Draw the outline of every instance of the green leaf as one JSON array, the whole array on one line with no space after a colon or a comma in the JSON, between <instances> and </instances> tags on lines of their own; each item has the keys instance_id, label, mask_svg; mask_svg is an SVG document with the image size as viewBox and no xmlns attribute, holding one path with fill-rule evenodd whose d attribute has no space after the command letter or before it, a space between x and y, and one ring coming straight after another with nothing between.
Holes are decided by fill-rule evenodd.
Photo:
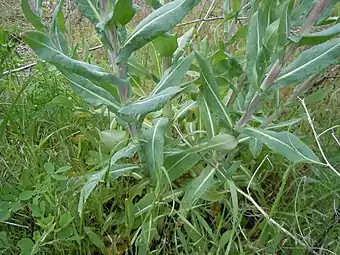
<instances>
[{"instance_id":1,"label":"green leaf","mask_svg":"<svg viewBox=\"0 0 340 255\"><path fill-rule=\"evenodd\" d=\"M192 153L201 152L220 151L229 151L235 149L238 143L236 139L232 136L228 134L221 133L213 137L213 138L206 142L204 142L193 147L185 151Z\"/></svg>"},{"instance_id":2,"label":"green leaf","mask_svg":"<svg viewBox=\"0 0 340 255\"><path fill-rule=\"evenodd\" d=\"M0 233L0 250L7 249L10 247L10 243L7 237L7 236L6 232L2 231Z\"/></svg>"},{"instance_id":3,"label":"green leaf","mask_svg":"<svg viewBox=\"0 0 340 255\"><path fill-rule=\"evenodd\" d=\"M246 73L249 81L252 83L256 80L255 79L254 75L256 74L254 71L254 67L256 63L257 57L261 50L262 46L262 40L265 34L265 29L266 27L264 18L261 11L257 10L251 17L249 21L248 28L248 33L246 43Z\"/></svg>"},{"instance_id":4,"label":"green leaf","mask_svg":"<svg viewBox=\"0 0 340 255\"><path fill-rule=\"evenodd\" d=\"M86 234L87 234L92 244L96 246L102 253L103 254L105 254L106 248L103 241L102 240L96 233L91 230L91 228L87 227L84 228Z\"/></svg>"},{"instance_id":5,"label":"green leaf","mask_svg":"<svg viewBox=\"0 0 340 255\"><path fill-rule=\"evenodd\" d=\"M55 173L57 174L64 173L70 170L71 169L73 168L70 166L64 166L62 167L57 170L56 171Z\"/></svg>"},{"instance_id":6,"label":"green leaf","mask_svg":"<svg viewBox=\"0 0 340 255\"><path fill-rule=\"evenodd\" d=\"M169 122L167 118L160 118L155 121L153 127L144 132L143 137L145 141L143 144L144 154L146 165L149 171L151 179L151 184L155 184L159 178L160 174L160 169L163 165L164 134Z\"/></svg>"},{"instance_id":7,"label":"green leaf","mask_svg":"<svg viewBox=\"0 0 340 255\"><path fill-rule=\"evenodd\" d=\"M180 177L193 167L201 160L201 156L197 153L193 153L181 152L176 154L169 156L164 159L164 166L167 170L170 181L173 181Z\"/></svg>"},{"instance_id":8,"label":"green leaf","mask_svg":"<svg viewBox=\"0 0 340 255\"><path fill-rule=\"evenodd\" d=\"M131 55L128 61L128 72L133 75L135 75L139 77L145 77L149 79L152 79L157 80L157 78L151 73L147 70L143 64L139 62L135 55Z\"/></svg>"},{"instance_id":9,"label":"green leaf","mask_svg":"<svg viewBox=\"0 0 340 255\"><path fill-rule=\"evenodd\" d=\"M194 54L191 54L181 60L177 65L173 66L166 70L161 80L153 90L150 95L154 95L167 88L174 86L179 86L186 74L189 69L194 58Z\"/></svg>"},{"instance_id":10,"label":"green leaf","mask_svg":"<svg viewBox=\"0 0 340 255\"><path fill-rule=\"evenodd\" d=\"M194 27L192 27L179 38L177 40L178 47L174 53L174 55L173 59L176 60L184 53L187 46L188 46L191 39L194 33Z\"/></svg>"},{"instance_id":11,"label":"green leaf","mask_svg":"<svg viewBox=\"0 0 340 255\"><path fill-rule=\"evenodd\" d=\"M72 73L79 75L90 80L94 83L101 86L106 86L103 84L113 84L119 87L126 88L128 85L127 81L125 81L113 75L109 72L102 68L98 66L84 62L75 60L65 55L57 49L55 45L49 37L45 34L40 32L34 31L31 31L24 33L23 39L35 52L40 58L54 65L58 69L63 72Z\"/></svg>"},{"instance_id":12,"label":"green leaf","mask_svg":"<svg viewBox=\"0 0 340 255\"><path fill-rule=\"evenodd\" d=\"M130 104L122 107L120 108L119 113L132 116L134 115L141 114L147 114L158 110L168 101L176 94L181 91L181 88L177 86L173 87L170 87L158 93L159 94L152 95L144 99Z\"/></svg>"},{"instance_id":13,"label":"green leaf","mask_svg":"<svg viewBox=\"0 0 340 255\"><path fill-rule=\"evenodd\" d=\"M316 72L320 72L332 64L335 64L335 62L340 56L340 38L335 38L319 45L315 46L310 49L305 51L295 60L286 67L287 68L282 69L278 78L270 88L270 90L275 89L289 85L293 83L301 81L305 79Z\"/></svg>"},{"instance_id":14,"label":"green leaf","mask_svg":"<svg viewBox=\"0 0 340 255\"><path fill-rule=\"evenodd\" d=\"M330 27L319 32L312 33L303 35L299 42L300 45L314 45L319 44L325 42L333 37L334 37L340 34L340 23L338 23Z\"/></svg>"},{"instance_id":15,"label":"green leaf","mask_svg":"<svg viewBox=\"0 0 340 255\"><path fill-rule=\"evenodd\" d=\"M199 65L203 87L203 93L207 103L213 113L216 114L219 119L224 123L227 128L232 128L233 124L231 119L228 114L226 109L221 100L218 86L215 80L213 72L211 67L209 63L199 54L195 51L196 58Z\"/></svg>"},{"instance_id":16,"label":"green leaf","mask_svg":"<svg viewBox=\"0 0 340 255\"><path fill-rule=\"evenodd\" d=\"M140 167L138 165L134 164L123 164L121 165L111 165L110 168L109 173L109 177L112 179L116 179L121 176L125 174L138 171L138 172L140 171Z\"/></svg>"},{"instance_id":17,"label":"green leaf","mask_svg":"<svg viewBox=\"0 0 340 255\"><path fill-rule=\"evenodd\" d=\"M77 7L83 15L91 21L94 25L98 24L101 20L102 19L98 8L98 1L96 0L76 0L77 6Z\"/></svg>"},{"instance_id":18,"label":"green leaf","mask_svg":"<svg viewBox=\"0 0 340 255\"><path fill-rule=\"evenodd\" d=\"M195 0L176 0L164 5L158 9L154 11L138 24L134 30L131 34L123 44L119 53L116 60L118 63L128 59L132 52L136 51L150 41L168 31L184 18L185 16L199 1Z\"/></svg>"},{"instance_id":19,"label":"green leaf","mask_svg":"<svg viewBox=\"0 0 340 255\"><path fill-rule=\"evenodd\" d=\"M173 122L179 122L185 118L191 110L197 108L197 104L196 102L192 100L187 100L189 101L184 102L178 111L175 112L175 115L173 119Z\"/></svg>"},{"instance_id":20,"label":"green leaf","mask_svg":"<svg viewBox=\"0 0 340 255\"><path fill-rule=\"evenodd\" d=\"M96 108L100 107L104 105L107 106L110 111L115 113L119 111L120 105L114 97L106 90L94 84L87 79L78 75L73 74L63 71L64 75L69 82L70 86L78 96Z\"/></svg>"},{"instance_id":21,"label":"green leaf","mask_svg":"<svg viewBox=\"0 0 340 255\"><path fill-rule=\"evenodd\" d=\"M211 113L210 109L206 100L203 96L200 95L197 99L197 102L200 108L200 111L201 117L204 123L207 132L207 136L210 140L211 139L217 134L217 122L215 116Z\"/></svg>"},{"instance_id":22,"label":"green leaf","mask_svg":"<svg viewBox=\"0 0 340 255\"><path fill-rule=\"evenodd\" d=\"M204 193L214 185L214 174L216 170L215 168L207 167L200 173L200 175L189 184L183 197L181 201L181 204L180 211L184 210L185 214L187 212Z\"/></svg>"},{"instance_id":23,"label":"green leaf","mask_svg":"<svg viewBox=\"0 0 340 255\"><path fill-rule=\"evenodd\" d=\"M81 191L80 198L78 206L78 212L81 216L82 215L85 205L86 201L94 189L98 184L100 182L104 180L107 174L109 169L108 167L104 167L102 170L94 173L88 174L87 179L87 181Z\"/></svg>"},{"instance_id":24,"label":"green leaf","mask_svg":"<svg viewBox=\"0 0 340 255\"><path fill-rule=\"evenodd\" d=\"M55 170L55 168L53 164L49 162L48 162L44 164L44 167L45 171L49 174L53 174Z\"/></svg>"},{"instance_id":25,"label":"green leaf","mask_svg":"<svg viewBox=\"0 0 340 255\"><path fill-rule=\"evenodd\" d=\"M52 15L51 28L51 34L53 35L55 44L57 45L58 49L62 51L64 54L69 55L69 50L68 41L66 37L64 18L64 16L62 10L64 4L64 0L60 0Z\"/></svg>"},{"instance_id":26,"label":"green leaf","mask_svg":"<svg viewBox=\"0 0 340 255\"><path fill-rule=\"evenodd\" d=\"M133 7L132 2L132 0L117 0L115 4L113 16L116 24L124 25L128 23L133 17L135 15L136 11Z\"/></svg>"},{"instance_id":27,"label":"green leaf","mask_svg":"<svg viewBox=\"0 0 340 255\"><path fill-rule=\"evenodd\" d=\"M166 33L166 34L160 36L154 39L153 42L156 48L162 57L171 57L177 48L177 36L175 35L170 34Z\"/></svg>"},{"instance_id":28,"label":"green leaf","mask_svg":"<svg viewBox=\"0 0 340 255\"><path fill-rule=\"evenodd\" d=\"M285 131L281 132L277 132L255 128L249 128L243 128L239 130L239 131L259 140L261 142L265 144L276 153L281 154L289 160L295 163L312 162L316 163L320 162L319 158L315 154L310 148L297 137L290 133Z\"/></svg>"},{"instance_id":29,"label":"green leaf","mask_svg":"<svg viewBox=\"0 0 340 255\"><path fill-rule=\"evenodd\" d=\"M31 2L30 0L21 0L21 8L25 16L30 23L38 30L42 32L43 32L47 31L47 27L43 23L42 18L35 13L32 9Z\"/></svg>"},{"instance_id":30,"label":"green leaf","mask_svg":"<svg viewBox=\"0 0 340 255\"><path fill-rule=\"evenodd\" d=\"M146 0L146 1L153 9L157 9L163 6L162 5L158 0Z\"/></svg>"},{"instance_id":31,"label":"green leaf","mask_svg":"<svg viewBox=\"0 0 340 255\"><path fill-rule=\"evenodd\" d=\"M32 216L35 217L40 218L44 216L42 211L40 209L38 205L34 204L30 204L29 207L32 213Z\"/></svg>"},{"instance_id":32,"label":"green leaf","mask_svg":"<svg viewBox=\"0 0 340 255\"><path fill-rule=\"evenodd\" d=\"M35 192L31 190L25 190L27 191L23 191L19 196L19 199L22 201L26 201L32 198L35 194Z\"/></svg>"},{"instance_id":33,"label":"green leaf","mask_svg":"<svg viewBox=\"0 0 340 255\"><path fill-rule=\"evenodd\" d=\"M257 158L260 154L262 150L262 143L258 140L260 139L252 138L250 139L249 140L249 148L254 158Z\"/></svg>"},{"instance_id":34,"label":"green leaf","mask_svg":"<svg viewBox=\"0 0 340 255\"><path fill-rule=\"evenodd\" d=\"M118 160L122 158L128 158L134 156L139 149L139 144L129 143L127 146L121 149L114 154L111 158L110 162L110 166L114 165L116 162Z\"/></svg>"},{"instance_id":35,"label":"green leaf","mask_svg":"<svg viewBox=\"0 0 340 255\"><path fill-rule=\"evenodd\" d=\"M34 246L34 244L32 240L27 238L23 238L19 240L17 244L20 249L21 249L21 253L19 254L24 255L32 255L33 250Z\"/></svg>"},{"instance_id":36,"label":"green leaf","mask_svg":"<svg viewBox=\"0 0 340 255\"><path fill-rule=\"evenodd\" d=\"M104 148L110 151L112 151L114 152L119 150L124 147L125 147L128 141L128 134L126 131L114 130L105 130L100 132L100 138L101 142L104 146Z\"/></svg>"}]
</instances>

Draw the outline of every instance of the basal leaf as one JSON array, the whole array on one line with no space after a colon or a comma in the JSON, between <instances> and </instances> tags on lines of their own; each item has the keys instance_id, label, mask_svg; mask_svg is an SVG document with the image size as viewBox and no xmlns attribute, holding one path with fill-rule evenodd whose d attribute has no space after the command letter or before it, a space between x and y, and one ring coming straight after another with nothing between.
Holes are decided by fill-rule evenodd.
<instances>
[{"instance_id":1,"label":"basal leaf","mask_svg":"<svg viewBox=\"0 0 340 255\"><path fill-rule=\"evenodd\" d=\"M180 91L181 91L181 88L177 86L173 87L170 87L164 90L157 94L153 95L150 96L144 99L130 104L122 107L120 108L119 113L132 116L132 115L143 114L147 114L154 111L158 110L169 100L176 94Z\"/></svg>"},{"instance_id":2,"label":"basal leaf","mask_svg":"<svg viewBox=\"0 0 340 255\"><path fill-rule=\"evenodd\" d=\"M214 174L216 170L215 168L210 168L212 167L208 166L200 173L200 175L189 184L183 197L181 201L181 204L180 211L184 210L184 214L188 211L203 194L214 185Z\"/></svg>"},{"instance_id":3,"label":"basal leaf","mask_svg":"<svg viewBox=\"0 0 340 255\"><path fill-rule=\"evenodd\" d=\"M207 103L211 111L224 123L227 128L232 128L233 124L231 119L227 111L220 98L219 88L215 80L214 75L212 69L207 60L202 57L199 53L195 52L196 58L199 65L203 87L203 93Z\"/></svg>"},{"instance_id":4,"label":"basal leaf","mask_svg":"<svg viewBox=\"0 0 340 255\"><path fill-rule=\"evenodd\" d=\"M119 53L116 60L118 62L120 62L128 59L132 52L136 51L150 41L168 31L184 18L185 16L199 1L195 0L176 0L164 5L158 9L154 11L141 22L139 23L131 34L123 44Z\"/></svg>"},{"instance_id":5,"label":"basal leaf","mask_svg":"<svg viewBox=\"0 0 340 255\"><path fill-rule=\"evenodd\" d=\"M293 83L298 82L305 79L316 72L320 72L330 65L335 63L336 59L340 57L340 38L336 38L326 42L313 47L305 51L295 60L285 68L281 70L280 74L276 81L269 89L274 89L292 84Z\"/></svg>"},{"instance_id":6,"label":"basal leaf","mask_svg":"<svg viewBox=\"0 0 340 255\"><path fill-rule=\"evenodd\" d=\"M167 88L174 86L179 86L185 75L189 69L194 58L194 54L190 54L177 63L176 66L173 66L166 70L161 80L154 89L151 93L151 95L154 95Z\"/></svg>"},{"instance_id":7,"label":"basal leaf","mask_svg":"<svg viewBox=\"0 0 340 255\"><path fill-rule=\"evenodd\" d=\"M155 120L153 127L144 132L143 137L145 141L143 145L145 161L150 174L152 184L155 184L159 178L160 173L160 169L163 165L163 161L164 135L169 122L167 118L160 118Z\"/></svg>"},{"instance_id":8,"label":"basal leaf","mask_svg":"<svg viewBox=\"0 0 340 255\"><path fill-rule=\"evenodd\" d=\"M41 17L37 15L35 11L33 11L30 0L21 0L21 8L25 16L30 23L38 30L42 32L46 32L47 31L47 27L46 26L43 22Z\"/></svg>"},{"instance_id":9,"label":"basal leaf","mask_svg":"<svg viewBox=\"0 0 340 255\"><path fill-rule=\"evenodd\" d=\"M310 148L297 137L290 133L285 131L281 132L277 132L255 128L250 128L246 128L240 129L240 132L248 135L254 138L256 138L261 142L265 144L276 153L281 154L289 160L295 163L308 162L320 162L319 158L315 154Z\"/></svg>"}]
</instances>

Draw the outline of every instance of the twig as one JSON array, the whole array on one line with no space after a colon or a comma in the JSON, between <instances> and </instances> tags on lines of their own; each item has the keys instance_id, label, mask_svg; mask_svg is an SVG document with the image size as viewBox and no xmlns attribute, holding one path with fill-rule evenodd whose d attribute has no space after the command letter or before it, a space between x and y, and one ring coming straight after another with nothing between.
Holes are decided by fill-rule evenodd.
<instances>
[{"instance_id":1,"label":"twig","mask_svg":"<svg viewBox=\"0 0 340 255\"><path fill-rule=\"evenodd\" d=\"M224 17L222 16L218 16L216 17L206 18L202 18L186 22L179 24L176 26L179 27L189 25L195 23L202 22L206 22L218 20L224 19Z\"/></svg>"}]
</instances>

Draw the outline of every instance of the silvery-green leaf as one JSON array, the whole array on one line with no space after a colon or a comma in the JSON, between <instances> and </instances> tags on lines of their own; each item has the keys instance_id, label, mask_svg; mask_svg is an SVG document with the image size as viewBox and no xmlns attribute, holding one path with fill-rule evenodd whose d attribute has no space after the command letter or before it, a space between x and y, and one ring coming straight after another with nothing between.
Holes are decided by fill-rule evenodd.
<instances>
[{"instance_id":1,"label":"silvery-green leaf","mask_svg":"<svg viewBox=\"0 0 340 255\"><path fill-rule=\"evenodd\" d=\"M163 34L168 31L184 18L185 16L199 1L195 0L176 0L164 5L158 9L154 11L141 22L139 23L131 34L123 44L119 53L116 60L118 62L122 61L127 60L131 53L137 50L153 39Z\"/></svg>"},{"instance_id":2,"label":"silvery-green leaf","mask_svg":"<svg viewBox=\"0 0 340 255\"><path fill-rule=\"evenodd\" d=\"M119 109L119 113L132 116L132 115L145 114L159 110L162 106L176 94L180 91L182 91L180 87L174 86L176 87L170 87L158 93L159 94L152 95L144 99L124 106Z\"/></svg>"},{"instance_id":3,"label":"silvery-green leaf","mask_svg":"<svg viewBox=\"0 0 340 255\"><path fill-rule=\"evenodd\" d=\"M211 139L217 134L217 122L215 117L210 110L210 109L206 100L203 96L199 95L198 99L197 97L197 102L199 106L200 110L201 118L202 119L206 129L208 138Z\"/></svg>"},{"instance_id":4,"label":"silvery-green leaf","mask_svg":"<svg viewBox=\"0 0 340 255\"><path fill-rule=\"evenodd\" d=\"M209 166L208 165L200 174L200 175L189 184L183 197L181 201L180 211L184 211L184 215L195 203L204 193L214 185L214 176L216 169Z\"/></svg>"},{"instance_id":5,"label":"silvery-green leaf","mask_svg":"<svg viewBox=\"0 0 340 255\"><path fill-rule=\"evenodd\" d=\"M285 131L281 132L277 132L256 128L252 128L243 128L239 130L240 132L248 135L254 138L257 138L261 142L265 144L276 153L281 154L289 160L295 163L308 162L320 162L319 158L315 154L310 148L297 137L290 133Z\"/></svg>"},{"instance_id":6,"label":"silvery-green leaf","mask_svg":"<svg viewBox=\"0 0 340 255\"><path fill-rule=\"evenodd\" d=\"M320 72L335 62L336 59L340 57L340 38L336 38L326 42L313 47L303 52L300 56L281 71L278 78L270 88L270 90L278 88L289 85L293 83L298 82L307 78L316 72Z\"/></svg>"},{"instance_id":7,"label":"silvery-green leaf","mask_svg":"<svg viewBox=\"0 0 340 255\"><path fill-rule=\"evenodd\" d=\"M31 5L31 1L29 0L21 0L21 8L25 16L30 23L38 30L42 32L48 31L46 26L43 22L41 17L36 14L36 12L31 9L36 7L32 6Z\"/></svg>"},{"instance_id":8,"label":"silvery-green leaf","mask_svg":"<svg viewBox=\"0 0 340 255\"><path fill-rule=\"evenodd\" d=\"M178 47L174 53L174 59L177 60L185 51L185 49L189 43L193 35L194 31L194 27L192 27L179 38L177 40Z\"/></svg>"},{"instance_id":9,"label":"silvery-green leaf","mask_svg":"<svg viewBox=\"0 0 340 255\"><path fill-rule=\"evenodd\" d=\"M249 148L254 158L257 158L260 154L262 150L262 142L258 141L260 140L256 138L252 138L250 139L249 140Z\"/></svg>"},{"instance_id":10,"label":"silvery-green leaf","mask_svg":"<svg viewBox=\"0 0 340 255\"><path fill-rule=\"evenodd\" d=\"M110 160L110 164L111 166L115 164L119 159L125 158L129 158L135 155L136 153L139 149L139 145L133 143L129 143L126 147L123 148L118 151L112 156Z\"/></svg>"},{"instance_id":11,"label":"silvery-green leaf","mask_svg":"<svg viewBox=\"0 0 340 255\"><path fill-rule=\"evenodd\" d=\"M104 130L99 133L101 142L103 144L104 148L110 151L117 151L125 147L128 141L128 134L126 131L116 130Z\"/></svg>"},{"instance_id":12,"label":"silvery-green leaf","mask_svg":"<svg viewBox=\"0 0 340 255\"><path fill-rule=\"evenodd\" d=\"M185 118L189 112L191 110L197 108L197 102L196 102L192 100L187 100L189 101L184 102L178 111L176 111L173 120L173 122L179 122Z\"/></svg>"},{"instance_id":13,"label":"silvery-green leaf","mask_svg":"<svg viewBox=\"0 0 340 255\"><path fill-rule=\"evenodd\" d=\"M194 58L194 54L191 54L179 61L178 62L175 66L171 66L170 68L166 70L161 80L153 90L150 95L154 95L167 88L174 86L179 86L186 74L189 69Z\"/></svg>"},{"instance_id":14,"label":"silvery-green leaf","mask_svg":"<svg viewBox=\"0 0 340 255\"><path fill-rule=\"evenodd\" d=\"M195 52L196 58L199 65L201 75L201 79L203 84L203 93L207 103L211 111L224 123L226 127L231 128L233 125L232 121L227 111L220 98L220 94L219 89L215 80L213 72L211 67L207 60L202 57L199 53Z\"/></svg>"},{"instance_id":15,"label":"silvery-green leaf","mask_svg":"<svg viewBox=\"0 0 340 255\"><path fill-rule=\"evenodd\" d=\"M111 165L109 169L108 176L108 177L112 179L116 179L121 176L128 173L134 172L138 172L141 170L139 166L136 164L120 164L116 165Z\"/></svg>"},{"instance_id":16,"label":"silvery-green leaf","mask_svg":"<svg viewBox=\"0 0 340 255\"><path fill-rule=\"evenodd\" d=\"M64 0L60 0L52 15L51 28L51 33L54 39L54 41L56 45L65 55L69 55L69 49L68 42L66 36L65 26L64 17L62 10L63 4L64 4Z\"/></svg>"},{"instance_id":17,"label":"silvery-green leaf","mask_svg":"<svg viewBox=\"0 0 340 255\"><path fill-rule=\"evenodd\" d=\"M152 184L156 183L159 177L160 173L160 169L163 165L163 159L164 137L165 131L168 126L168 122L169 122L167 118L160 118L155 120L153 127L147 130L143 134L143 140L144 138L143 148L146 165L149 171L151 179Z\"/></svg>"},{"instance_id":18,"label":"silvery-green leaf","mask_svg":"<svg viewBox=\"0 0 340 255\"><path fill-rule=\"evenodd\" d=\"M299 39L299 44L304 45L314 45L322 43L340 34L340 23L338 23L328 28L318 32L308 34L304 34L300 40Z\"/></svg>"}]
</instances>

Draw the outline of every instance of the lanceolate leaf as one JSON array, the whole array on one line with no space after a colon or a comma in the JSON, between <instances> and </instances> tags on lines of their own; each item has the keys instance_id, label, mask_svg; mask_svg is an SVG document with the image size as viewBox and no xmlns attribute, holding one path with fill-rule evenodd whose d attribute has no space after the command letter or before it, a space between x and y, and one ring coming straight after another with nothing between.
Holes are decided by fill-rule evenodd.
<instances>
[{"instance_id":1,"label":"lanceolate leaf","mask_svg":"<svg viewBox=\"0 0 340 255\"><path fill-rule=\"evenodd\" d=\"M204 123L207 133L208 138L211 139L217 134L217 126L216 124L217 122L215 117L211 112L208 106L208 104L204 97L200 95L197 100L198 104L199 104L201 117Z\"/></svg>"},{"instance_id":2,"label":"lanceolate leaf","mask_svg":"<svg viewBox=\"0 0 340 255\"><path fill-rule=\"evenodd\" d=\"M112 179L116 179L121 176L128 173L135 172L137 171L138 172L140 171L140 167L136 164L124 164L120 165L114 165L110 166L109 173L108 172L108 177Z\"/></svg>"},{"instance_id":3,"label":"lanceolate leaf","mask_svg":"<svg viewBox=\"0 0 340 255\"><path fill-rule=\"evenodd\" d=\"M47 27L43 23L42 18L35 13L32 9L31 5L30 4L30 0L21 0L21 8L25 16L32 25L38 30L42 32L43 32L47 31Z\"/></svg>"},{"instance_id":4,"label":"lanceolate leaf","mask_svg":"<svg viewBox=\"0 0 340 255\"><path fill-rule=\"evenodd\" d=\"M98 66L75 60L65 55L57 49L52 41L46 34L39 32L33 31L29 31L24 34L24 40L35 52L40 58L56 66L60 71L65 70L71 73L71 72L84 77L90 80L94 83L102 85L103 84L114 84L119 87L124 87L129 86L127 82L113 75L102 68Z\"/></svg>"},{"instance_id":5,"label":"lanceolate leaf","mask_svg":"<svg viewBox=\"0 0 340 255\"><path fill-rule=\"evenodd\" d=\"M194 54L190 54L190 55L182 59L176 66L172 67L171 67L167 70L166 71L160 82L159 82L155 88L151 93L151 95L154 95L167 88L174 86L179 86L185 75L190 67L192 62L194 58Z\"/></svg>"},{"instance_id":6,"label":"lanceolate leaf","mask_svg":"<svg viewBox=\"0 0 340 255\"><path fill-rule=\"evenodd\" d=\"M337 23L337 24L322 31L309 34L303 35L300 41L298 42L302 45L314 45L322 43L340 34L340 23Z\"/></svg>"},{"instance_id":7,"label":"lanceolate leaf","mask_svg":"<svg viewBox=\"0 0 340 255\"><path fill-rule=\"evenodd\" d=\"M173 121L174 122L178 121L179 122L186 117L190 110L198 107L196 102L192 100L188 100L187 102L183 103L183 105L181 107L175 114Z\"/></svg>"},{"instance_id":8,"label":"lanceolate leaf","mask_svg":"<svg viewBox=\"0 0 340 255\"><path fill-rule=\"evenodd\" d=\"M62 51L65 55L69 55L69 49L68 42L66 38L65 27L64 20L64 16L62 11L63 3L64 5L64 0L60 0L52 16L51 27L51 32L56 45L57 45L58 49Z\"/></svg>"},{"instance_id":9,"label":"lanceolate leaf","mask_svg":"<svg viewBox=\"0 0 340 255\"><path fill-rule=\"evenodd\" d=\"M297 137L290 133L285 131L276 133L278 132L254 128L244 128L239 131L248 135L254 138L256 138L261 142L267 145L271 149L275 152L281 154L289 160L295 163L300 162L320 162L319 158L315 154L312 150Z\"/></svg>"},{"instance_id":10,"label":"lanceolate leaf","mask_svg":"<svg viewBox=\"0 0 340 255\"><path fill-rule=\"evenodd\" d=\"M206 191L212 187L214 183L214 179L213 179L216 169L209 166L207 166L196 179L191 182L187 188L187 189L181 202L181 206L180 211L184 210L184 215L190 209L192 205L194 205L198 198L200 198Z\"/></svg>"},{"instance_id":11,"label":"lanceolate leaf","mask_svg":"<svg viewBox=\"0 0 340 255\"><path fill-rule=\"evenodd\" d=\"M119 111L122 114L128 115L147 114L154 111L158 110L173 96L180 91L181 91L181 88L176 86L177 87L171 87L166 89L155 95L150 96L147 98L122 107Z\"/></svg>"},{"instance_id":12,"label":"lanceolate leaf","mask_svg":"<svg viewBox=\"0 0 340 255\"><path fill-rule=\"evenodd\" d=\"M98 8L98 0L76 0L77 6L81 13L87 18L95 25L96 25L100 22L102 18L101 17L100 12Z\"/></svg>"},{"instance_id":13,"label":"lanceolate leaf","mask_svg":"<svg viewBox=\"0 0 340 255\"><path fill-rule=\"evenodd\" d=\"M164 134L166 129L168 125L168 118L158 118L155 122L152 128L144 132L143 137L145 141L143 145L145 161L146 161L146 167L148 168L150 175L152 184L156 183L159 176L160 169L163 165L163 156L164 138Z\"/></svg>"},{"instance_id":14,"label":"lanceolate leaf","mask_svg":"<svg viewBox=\"0 0 340 255\"><path fill-rule=\"evenodd\" d=\"M127 60L131 53L135 51L143 46L150 41L158 36L163 34L168 31L185 17L185 15L200 1L196 0L176 0L169 3L154 11L140 23L136 27L132 33L127 39L122 46L122 48L117 57L116 61L119 62L125 60Z\"/></svg>"},{"instance_id":15,"label":"lanceolate leaf","mask_svg":"<svg viewBox=\"0 0 340 255\"><path fill-rule=\"evenodd\" d=\"M321 71L330 65L333 64L336 59L340 57L340 38L336 38L316 46L304 52L294 61L281 71L280 75L276 81L270 89L281 87L303 80L316 72L320 72Z\"/></svg>"},{"instance_id":16,"label":"lanceolate leaf","mask_svg":"<svg viewBox=\"0 0 340 255\"><path fill-rule=\"evenodd\" d=\"M212 112L217 115L217 116L227 127L232 128L233 124L231 119L228 114L226 109L221 100L220 97L219 89L215 80L211 66L206 62L208 61L195 51L197 61L199 65L202 80L204 91L204 96Z\"/></svg>"},{"instance_id":17,"label":"lanceolate leaf","mask_svg":"<svg viewBox=\"0 0 340 255\"><path fill-rule=\"evenodd\" d=\"M107 106L110 111L115 113L120 109L120 105L112 95L107 91L102 88L97 86L85 78L65 71L61 71L70 83L71 88L74 90L77 95L87 102L95 107L99 107L105 105Z\"/></svg>"},{"instance_id":18,"label":"lanceolate leaf","mask_svg":"<svg viewBox=\"0 0 340 255\"><path fill-rule=\"evenodd\" d=\"M177 43L177 36L172 34L167 33L165 34L160 36L154 39L153 42L159 53L162 57L171 57L177 48L178 44Z\"/></svg>"},{"instance_id":19,"label":"lanceolate leaf","mask_svg":"<svg viewBox=\"0 0 340 255\"><path fill-rule=\"evenodd\" d=\"M176 180L178 178L183 175L183 174L194 166L200 161L201 157L198 153L192 153L182 152L177 154L169 156L164 159L164 166L168 172L169 179L172 181Z\"/></svg>"},{"instance_id":20,"label":"lanceolate leaf","mask_svg":"<svg viewBox=\"0 0 340 255\"><path fill-rule=\"evenodd\" d=\"M125 158L129 158L135 155L136 153L139 149L139 145L133 143L129 143L128 145L115 153L111 158L110 162L110 166L112 166L120 159Z\"/></svg>"},{"instance_id":21,"label":"lanceolate leaf","mask_svg":"<svg viewBox=\"0 0 340 255\"><path fill-rule=\"evenodd\" d=\"M174 59L177 60L185 51L185 49L190 41L193 35L194 31L194 27L193 27L186 32L179 38L177 40L178 47L174 53Z\"/></svg>"}]
</instances>

